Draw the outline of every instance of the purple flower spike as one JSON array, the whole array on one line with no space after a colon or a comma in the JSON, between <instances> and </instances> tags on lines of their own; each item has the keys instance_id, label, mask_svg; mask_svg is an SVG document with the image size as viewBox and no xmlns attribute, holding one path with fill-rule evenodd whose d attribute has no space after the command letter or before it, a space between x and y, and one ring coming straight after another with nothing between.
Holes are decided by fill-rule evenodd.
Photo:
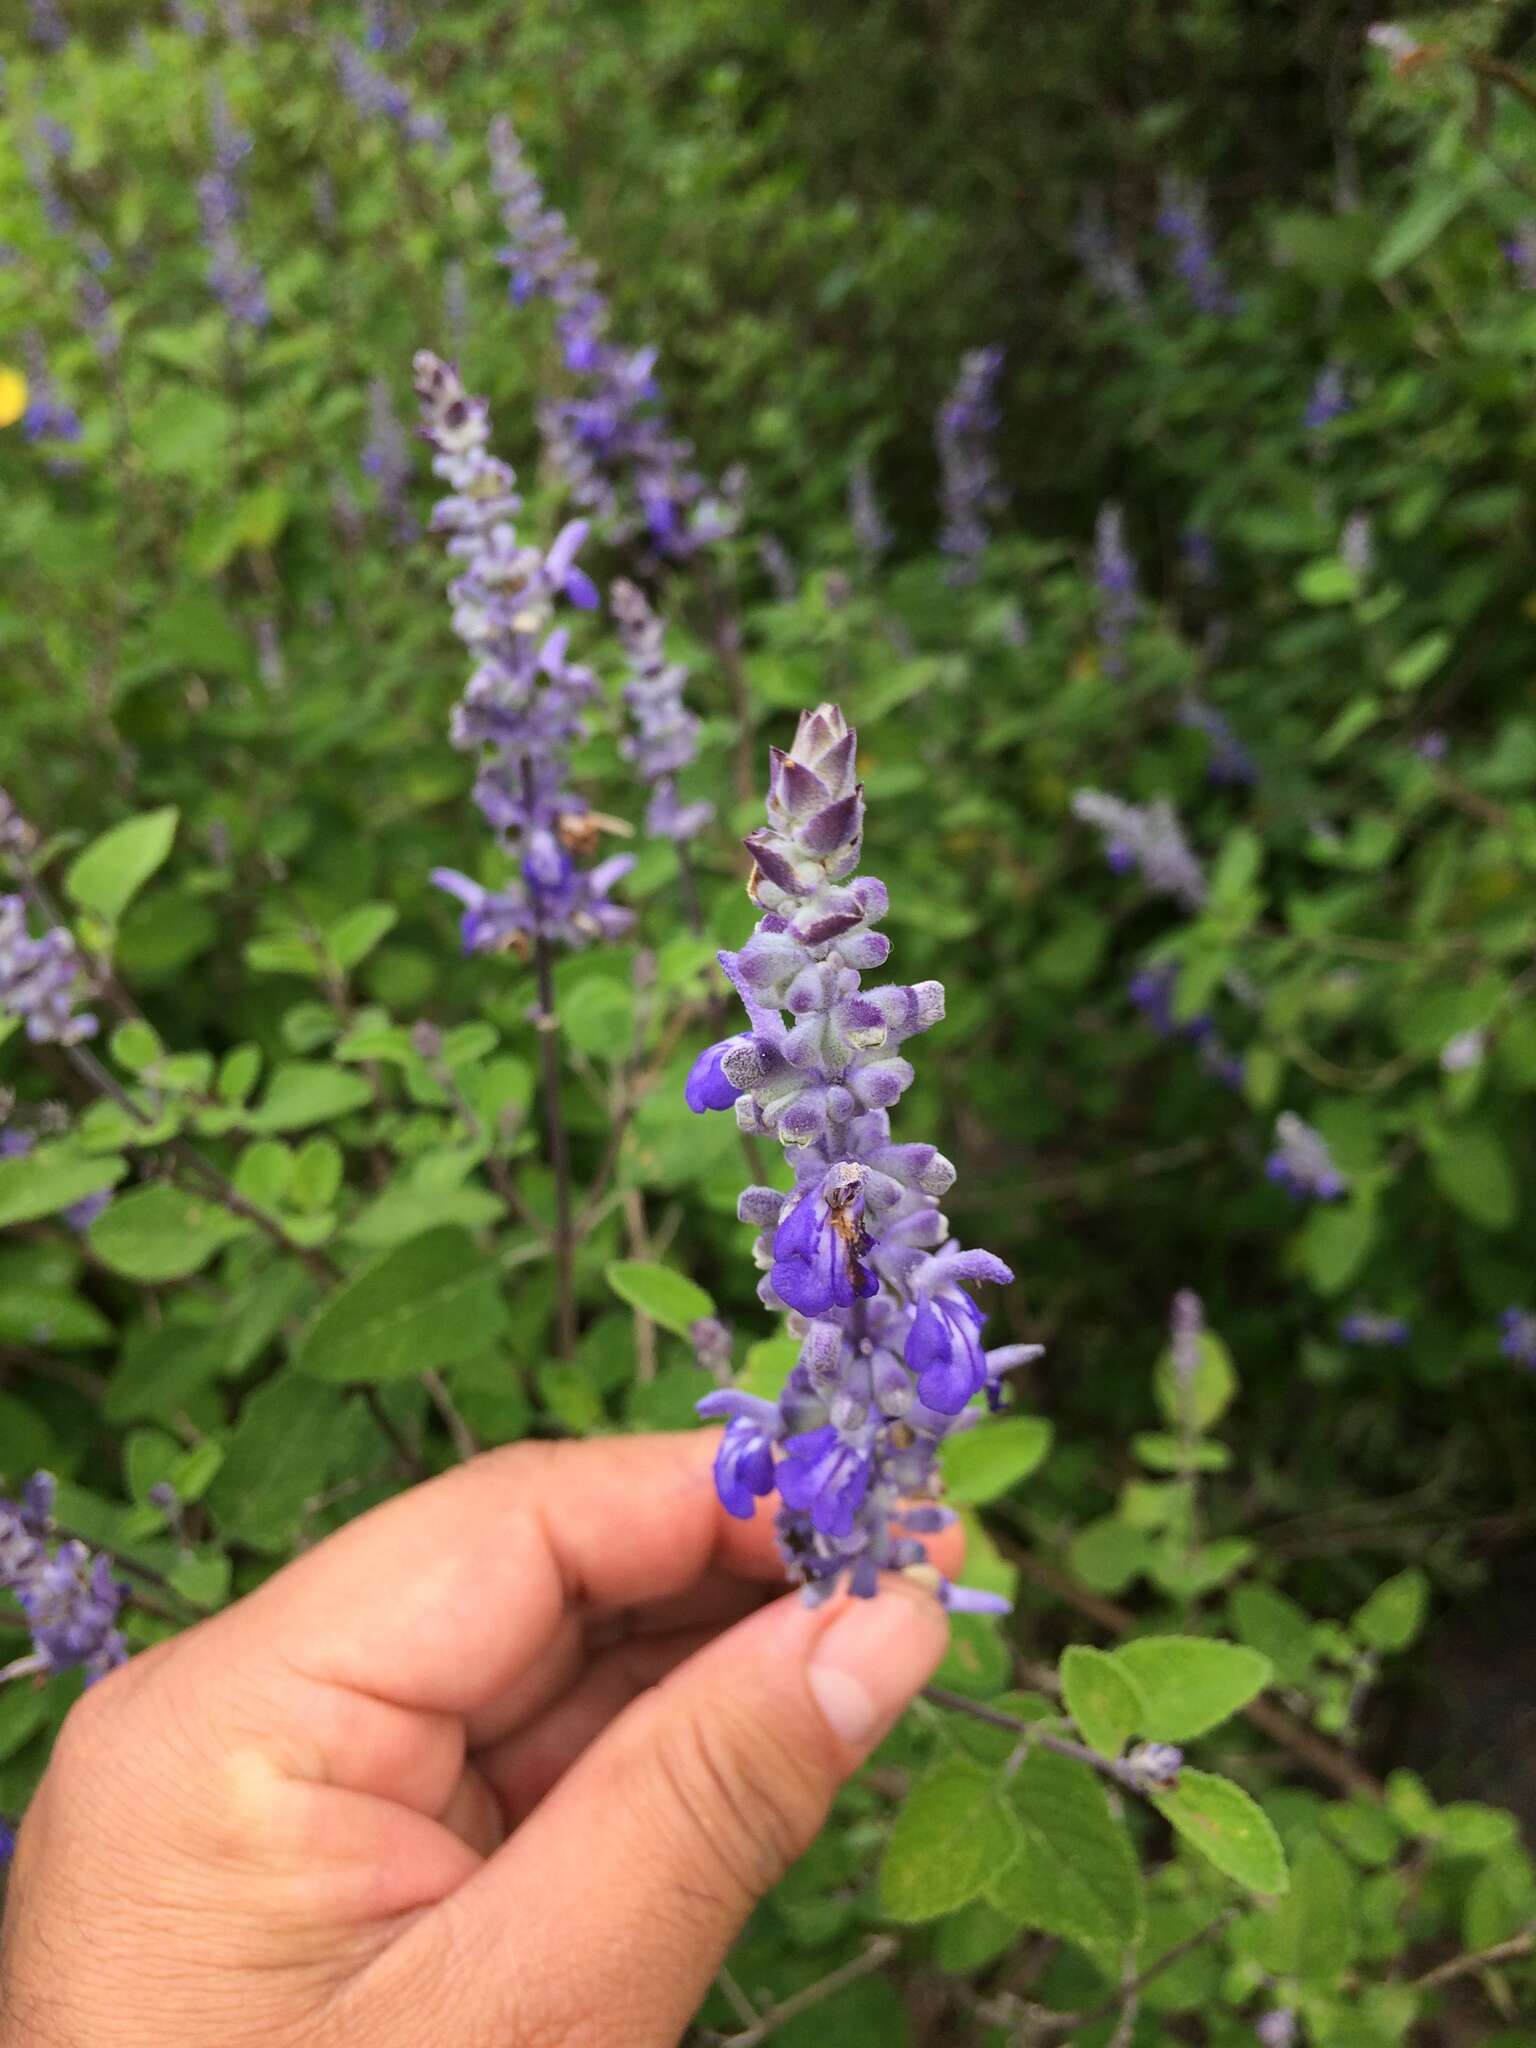
<instances>
[{"instance_id":1,"label":"purple flower spike","mask_svg":"<svg viewBox=\"0 0 1536 2048\"><path fill-rule=\"evenodd\" d=\"M736 1515L773 1487L782 1502L775 1527L788 1569L814 1603L843 1587L859 1598L875 1593L883 1572L927 1568L923 1538L944 1527L938 1447L974 1394L997 1404L1005 1376L1039 1354L1031 1345L982 1349L983 1311L967 1289L1008 1283L1010 1270L988 1252L961 1250L936 1205L954 1181L954 1168L929 1144L892 1142L889 1113L914 1076L898 1049L943 1018L943 989L938 983L864 985L865 972L884 966L889 944L873 927L888 909L884 885L856 874L864 823L854 735L834 705L803 714L791 749L772 751L766 824L746 840L755 862L748 890L762 915L745 946L720 958L746 1009L748 1030L701 1053L685 1090L694 1110L733 1102L743 1132L779 1138L795 1177L790 1193L759 1185L744 1190L737 1213L756 1228L761 1299L784 1310L800 1352L776 1408L733 1389L709 1394L698 1411L730 1423L716 1470L722 1501ZM956 1611L994 1612L1007 1603L940 1584L940 1596ZM767 1447L783 1447L775 1468Z\"/></svg>"}]
</instances>

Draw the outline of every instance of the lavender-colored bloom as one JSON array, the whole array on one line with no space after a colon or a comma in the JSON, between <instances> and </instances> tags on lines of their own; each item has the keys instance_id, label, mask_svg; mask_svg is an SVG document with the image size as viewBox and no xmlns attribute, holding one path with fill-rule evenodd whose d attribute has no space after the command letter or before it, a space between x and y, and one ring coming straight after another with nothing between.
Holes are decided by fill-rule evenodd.
<instances>
[{"instance_id":1,"label":"lavender-colored bloom","mask_svg":"<svg viewBox=\"0 0 1536 2048\"><path fill-rule=\"evenodd\" d=\"M236 47L249 51L257 46L242 0L218 0L220 18L225 36Z\"/></svg>"},{"instance_id":2,"label":"lavender-colored bloom","mask_svg":"<svg viewBox=\"0 0 1536 2048\"><path fill-rule=\"evenodd\" d=\"M1303 416L1303 426L1312 435L1321 434L1332 422L1352 409L1341 366L1331 362L1320 371L1314 383Z\"/></svg>"},{"instance_id":3,"label":"lavender-colored bloom","mask_svg":"<svg viewBox=\"0 0 1536 2048\"><path fill-rule=\"evenodd\" d=\"M1188 844L1173 808L1164 798L1140 807L1095 789L1078 790L1072 801L1073 814L1104 834L1107 863L1119 874L1138 870L1150 890L1173 897L1189 910L1202 907L1208 890L1203 870Z\"/></svg>"},{"instance_id":4,"label":"lavender-colored bloom","mask_svg":"<svg viewBox=\"0 0 1536 2048\"><path fill-rule=\"evenodd\" d=\"M701 1370L709 1372L718 1379L728 1379L732 1353L732 1339L730 1330L716 1318L708 1316L694 1320L689 1327L689 1337L693 1347L695 1363Z\"/></svg>"},{"instance_id":5,"label":"lavender-colored bloom","mask_svg":"<svg viewBox=\"0 0 1536 2048\"><path fill-rule=\"evenodd\" d=\"M672 433L661 409L653 349L630 350L609 339L610 309L591 264L580 255L562 214L548 204L510 121L500 116L489 133L493 190L500 200L508 240L498 257L510 274L510 298L519 306L541 297L553 304L563 361L576 386L575 395L548 401L539 412L546 445L580 509L607 524L616 540L638 542L649 555L678 562L733 530L738 521L737 490L728 478L712 491L697 469L692 445Z\"/></svg>"},{"instance_id":6,"label":"lavender-colored bloom","mask_svg":"<svg viewBox=\"0 0 1536 2048\"><path fill-rule=\"evenodd\" d=\"M125 1589L113 1581L108 1560L75 1541L56 1542L52 1519L54 1483L49 1474L37 1473L17 1501L0 1500L0 1585L13 1595L25 1616L33 1641L32 1651L0 1670L0 1681L83 1668L90 1683L125 1660L127 1651L115 1625Z\"/></svg>"},{"instance_id":7,"label":"lavender-colored bloom","mask_svg":"<svg viewBox=\"0 0 1536 2048\"><path fill-rule=\"evenodd\" d=\"M1294 2048L1298 2038L1298 2022L1294 2012L1286 2008L1277 2008L1262 2016L1255 2029L1255 2037L1261 2048Z\"/></svg>"},{"instance_id":8,"label":"lavender-colored bloom","mask_svg":"<svg viewBox=\"0 0 1536 2048\"><path fill-rule=\"evenodd\" d=\"M448 264L444 270L442 298L444 331L449 347L455 358L462 355L468 344L470 323L470 307L467 272L463 262L455 261Z\"/></svg>"},{"instance_id":9,"label":"lavender-colored bloom","mask_svg":"<svg viewBox=\"0 0 1536 2048\"><path fill-rule=\"evenodd\" d=\"M1184 1761L1183 1751L1170 1743L1148 1742L1136 1745L1126 1757L1124 1766L1128 1779L1143 1793L1175 1789Z\"/></svg>"},{"instance_id":10,"label":"lavender-colored bloom","mask_svg":"<svg viewBox=\"0 0 1536 2048\"><path fill-rule=\"evenodd\" d=\"M1239 739L1226 716L1192 694L1182 701L1178 714L1180 723L1203 734L1211 744L1207 772L1212 783L1221 786L1251 786L1259 781L1259 766Z\"/></svg>"},{"instance_id":11,"label":"lavender-colored bloom","mask_svg":"<svg viewBox=\"0 0 1536 2048\"><path fill-rule=\"evenodd\" d=\"M858 460L850 469L847 492L848 514L856 545L867 566L872 569L892 546L894 536L881 507L875 487L871 464L867 458Z\"/></svg>"},{"instance_id":12,"label":"lavender-colored bloom","mask_svg":"<svg viewBox=\"0 0 1536 2048\"><path fill-rule=\"evenodd\" d=\"M339 79L345 94L366 118L386 120L395 126L406 143L427 142L439 148L447 147L447 130L440 117L418 110L409 91L382 72L361 49L343 37L333 39L332 48Z\"/></svg>"},{"instance_id":13,"label":"lavender-colored bloom","mask_svg":"<svg viewBox=\"0 0 1536 2048\"><path fill-rule=\"evenodd\" d=\"M79 224L74 207L59 189L56 174L58 166L67 165L73 153L74 137L68 126L47 115L38 115L33 124L31 141L22 141L20 151L25 171L41 206L47 224L59 235L73 235Z\"/></svg>"},{"instance_id":14,"label":"lavender-colored bloom","mask_svg":"<svg viewBox=\"0 0 1536 2048\"><path fill-rule=\"evenodd\" d=\"M961 1251L937 1206L955 1171L930 1145L892 1142L888 1112L913 1078L897 1047L942 1018L944 993L938 984L863 986L864 974L885 964L890 944L875 928L888 906L883 884L856 876L864 820L853 733L834 706L803 715L792 750L772 753L767 825L745 842L755 861L749 891L763 914L746 946L719 956L746 1009L749 1030L703 1053L689 1078L690 1107L733 1104L742 1130L778 1138L794 1168L793 1191L748 1187L738 1214L755 1227L765 1304L786 1310L801 1353L777 1407L732 1390L705 1397L699 1412L730 1421L716 1474L727 1509L742 1514L776 1487L780 1549L813 1601L844 1583L860 1597L875 1593L880 1571L923 1564L923 1540L949 1519L937 1501L937 1447L978 1391L997 1404L1002 1375L1039 1354L1036 1346L983 1349L984 1315L968 1289L1012 1277L990 1253ZM996 1597L943 1590L952 1607L994 1611Z\"/></svg>"},{"instance_id":15,"label":"lavender-colored bloom","mask_svg":"<svg viewBox=\"0 0 1536 2048\"><path fill-rule=\"evenodd\" d=\"M1376 23L1369 26L1366 39L1371 46L1381 49L1392 61L1395 69L1400 70L1410 65L1423 55L1425 46L1401 27L1391 23Z\"/></svg>"},{"instance_id":16,"label":"lavender-colored bloom","mask_svg":"<svg viewBox=\"0 0 1536 2048\"><path fill-rule=\"evenodd\" d=\"M1405 1319L1368 1310L1359 1310L1346 1315L1339 1321L1338 1334L1344 1343L1365 1348L1402 1347L1409 1341L1410 1326Z\"/></svg>"},{"instance_id":17,"label":"lavender-colored bloom","mask_svg":"<svg viewBox=\"0 0 1536 2048\"><path fill-rule=\"evenodd\" d=\"M1084 206L1073 234L1073 247L1091 283L1105 295L1138 317L1145 312L1145 291L1133 260L1109 225L1102 195L1094 195Z\"/></svg>"},{"instance_id":18,"label":"lavender-colored bloom","mask_svg":"<svg viewBox=\"0 0 1536 2048\"><path fill-rule=\"evenodd\" d=\"M1443 1047L1439 1057L1439 1064L1445 1073L1457 1073L1471 1070L1480 1065L1486 1056L1487 1041L1485 1032L1477 1028L1470 1028L1454 1035Z\"/></svg>"},{"instance_id":19,"label":"lavender-colored bloom","mask_svg":"<svg viewBox=\"0 0 1536 2048\"><path fill-rule=\"evenodd\" d=\"M1181 1388L1190 1386L1198 1372L1205 1326L1204 1308L1200 1296L1191 1289L1182 1289L1174 1296L1170 1311L1170 1350L1175 1376Z\"/></svg>"},{"instance_id":20,"label":"lavender-colored bloom","mask_svg":"<svg viewBox=\"0 0 1536 2048\"><path fill-rule=\"evenodd\" d=\"M70 31L58 0L30 0L30 38L36 46L48 53L55 53L63 48L70 40Z\"/></svg>"},{"instance_id":21,"label":"lavender-colored bloom","mask_svg":"<svg viewBox=\"0 0 1536 2048\"><path fill-rule=\"evenodd\" d=\"M108 1190L102 1190L86 1196L62 1210L63 1221L75 1232L83 1234L90 1226L111 1204L113 1194Z\"/></svg>"},{"instance_id":22,"label":"lavender-colored bloom","mask_svg":"<svg viewBox=\"0 0 1536 2048\"><path fill-rule=\"evenodd\" d=\"M1529 1370L1536 1371L1536 1312L1517 1306L1511 1306L1502 1312L1500 1349L1503 1355Z\"/></svg>"},{"instance_id":23,"label":"lavender-colored bloom","mask_svg":"<svg viewBox=\"0 0 1536 2048\"><path fill-rule=\"evenodd\" d=\"M773 534L763 534L758 541L758 556L777 600L783 603L791 603L797 598L799 587L798 578L793 561L783 543Z\"/></svg>"},{"instance_id":24,"label":"lavender-colored bloom","mask_svg":"<svg viewBox=\"0 0 1536 2048\"><path fill-rule=\"evenodd\" d=\"M1158 231L1173 244L1176 273L1183 279L1198 312L1227 317L1239 310L1239 302L1228 283L1215 252L1210 233L1203 193L1185 179L1171 178L1165 182L1156 224Z\"/></svg>"},{"instance_id":25,"label":"lavender-colored bloom","mask_svg":"<svg viewBox=\"0 0 1536 2048\"><path fill-rule=\"evenodd\" d=\"M1363 582L1371 573L1375 558L1373 525L1370 516L1362 511L1355 511L1348 516L1341 531L1339 545L1339 559Z\"/></svg>"},{"instance_id":26,"label":"lavender-colored bloom","mask_svg":"<svg viewBox=\"0 0 1536 2048\"><path fill-rule=\"evenodd\" d=\"M86 270L78 281L77 296L81 327L90 339L100 361L108 365L115 360L121 350L121 337L114 317L111 296L94 270Z\"/></svg>"},{"instance_id":27,"label":"lavender-colored bloom","mask_svg":"<svg viewBox=\"0 0 1536 2048\"><path fill-rule=\"evenodd\" d=\"M378 506L387 519L394 537L405 544L414 540L419 532L419 523L409 503L408 493L412 466L405 431L395 411L389 385L384 378L374 378L369 387L370 433L361 455L362 469L375 481Z\"/></svg>"},{"instance_id":28,"label":"lavender-colored bloom","mask_svg":"<svg viewBox=\"0 0 1536 2048\"><path fill-rule=\"evenodd\" d=\"M203 239L208 256L207 282L233 323L259 330L267 324L270 314L260 267L245 260L236 230L246 208L239 174L251 150L250 138L234 123L221 87L215 80L209 90L210 127L215 168L198 180L197 191Z\"/></svg>"},{"instance_id":29,"label":"lavender-colored bloom","mask_svg":"<svg viewBox=\"0 0 1536 2048\"><path fill-rule=\"evenodd\" d=\"M24 337L23 356L26 370L28 402L21 424L23 436L31 443L74 443L81 439L83 431L78 412L61 398L47 365L40 337L34 332Z\"/></svg>"},{"instance_id":30,"label":"lavender-colored bloom","mask_svg":"<svg viewBox=\"0 0 1536 2048\"><path fill-rule=\"evenodd\" d=\"M253 139L235 120L221 83L215 78L209 84L208 101L214 165L219 176L231 183L233 194L231 204L235 219L244 216L244 199L234 182L253 150Z\"/></svg>"},{"instance_id":31,"label":"lavender-colored bloom","mask_svg":"<svg viewBox=\"0 0 1536 2048\"><path fill-rule=\"evenodd\" d=\"M585 802L567 787L569 749L585 731L585 707L597 694L596 677L567 657L567 631L553 624L560 599L590 608L597 593L574 559L587 530L581 521L566 526L547 551L519 540L511 520L520 505L511 468L490 454L487 401L467 394L456 370L425 350L414 359L424 434L435 450L434 472L449 488L432 513L432 530L450 535L448 552L462 570L450 587L454 629L475 663L452 723L452 742L480 759L474 798L517 870L507 888L494 892L451 870L435 870L432 880L465 904L461 930L467 951L528 944L539 937L574 946L623 933L632 919L607 896L634 861L623 855L583 869L577 858L594 850L598 829Z\"/></svg>"},{"instance_id":32,"label":"lavender-colored bloom","mask_svg":"<svg viewBox=\"0 0 1536 2048\"><path fill-rule=\"evenodd\" d=\"M367 49L374 54L385 54L405 49L414 38L415 30L403 9L379 4L379 0L366 0L363 10L364 22L364 42Z\"/></svg>"},{"instance_id":33,"label":"lavender-colored bloom","mask_svg":"<svg viewBox=\"0 0 1536 2048\"><path fill-rule=\"evenodd\" d=\"M1266 1163L1266 1176L1298 1200L1333 1201L1345 1195L1349 1181L1336 1164L1323 1136L1293 1112L1285 1111L1277 1117L1275 1125L1275 1148Z\"/></svg>"},{"instance_id":34,"label":"lavender-colored bloom","mask_svg":"<svg viewBox=\"0 0 1536 2048\"><path fill-rule=\"evenodd\" d=\"M1513 270L1520 289L1527 291L1536 290L1536 221L1524 221L1501 246Z\"/></svg>"},{"instance_id":35,"label":"lavender-colored bloom","mask_svg":"<svg viewBox=\"0 0 1536 2048\"><path fill-rule=\"evenodd\" d=\"M681 843L696 836L714 817L714 806L705 801L684 803L678 794L677 778L697 757L699 721L687 708L683 696L689 673L684 664L668 661L664 649L665 628L636 584L620 579L611 591L612 612L632 673L622 692L635 729L621 740L621 752L652 790L645 820L649 835Z\"/></svg>"},{"instance_id":36,"label":"lavender-colored bloom","mask_svg":"<svg viewBox=\"0 0 1536 2048\"><path fill-rule=\"evenodd\" d=\"M1214 544L1210 533L1202 527L1190 523L1183 528L1180 535L1180 549L1186 573L1191 583L1202 586L1210 586L1217 581L1218 567Z\"/></svg>"},{"instance_id":37,"label":"lavender-colored bloom","mask_svg":"<svg viewBox=\"0 0 1536 2048\"><path fill-rule=\"evenodd\" d=\"M7 1867L14 1857L16 1843L16 1833L12 1823L0 1817L0 1868Z\"/></svg>"},{"instance_id":38,"label":"lavender-colored bloom","mask_svg":"<svg viewBox=\"0 0 1536 2048\"><path fill-rule=\"evenodd\" d=\"M28 933L25 901L20 895L0 895L0 1011L20 1019L33 1042L73 1045L95 1034L99 1025L95 1016L78 1008L86 983L84 967L72 936L62 927L51 928L38 939Z\"/></svg>"},{"instance_id":39,"label":"lavender-colored bloom","mask_svg":"<svg viewBox=\"0 0 1536 2048\"><path fill-rule=\"evenodd\" d=\"M1414 750L1423 760L1432 765L1440 764L1447 756L1449 745L1448 736L1441 729L1429 729L1413 742Z\"/></svg>"},{"instance_id":40,"label":"lavender-colored bloom","mask_svg":"<svg viewBox=\"0 0 1536 2048\"><path fill-rule=\"evenodd\" d=\"M189 0L170 0L171 12L176 25L192 39L201 39L206 32L207 18L202 10L191 5Z\"/></svg>"},{"instance_id":41,"label":"lavender-colored bloom","mask_svg":"<svg viewBox=\"0 0 1536 2048\"><path fill-rule=\"evenodd\" d=\"M1136 564L1125 543L1122 509L1115 503L1106 503L1100 510L1095 525L1094 578L1098 593L1097 630L1104 672L1117 677L1125 672L1124 643L1141 610Z\"/></svg>"},{"instance_id":42,"label":"lavender-colored bloom","mask_svg":"<svg viewBox=\"0 0 1536 2048\"><path fill-rule=\"evenodd\" d=\"M1002 347L995 345L968 351L961 361L959 376L936 417L935 438L941 469L941 500L943 519L939 545L950 558L947 577L954 584L972 583L988 539L988 519L1003 508L1006 498L997 476L994 444L1000 420L996 392L1003 361Z\"/></svg>"},{"instance_id":43,"label":"lavender-colored bloom","mask_svg":"<svg viewBox=\"0 0 1536 2048\"><path fill-rule=\"evenodd\" d=\"M37 832L21 813L8 793L0 787L0 852L21 859L28 857L37 844Z\"/></svg>"}]
</instances>

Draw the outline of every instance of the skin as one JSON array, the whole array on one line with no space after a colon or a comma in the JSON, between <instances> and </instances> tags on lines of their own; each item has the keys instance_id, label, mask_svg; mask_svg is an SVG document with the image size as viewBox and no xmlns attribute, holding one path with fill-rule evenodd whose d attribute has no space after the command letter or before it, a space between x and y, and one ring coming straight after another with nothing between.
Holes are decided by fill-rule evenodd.
<instances>
[{"instance_id":1,"label":"skin","mask_svg":"<svg viewBox=\"0 0 1536 2048\"><path fill-rule=\"evenodd\" d=\"M943 1655L947 1622L937 1601L909 1580L813 1610L784 1590L766 1513L744 1524L719 1509L709 1476L715 1437L701 1434L511 1447L479 1458L363 1516L225 1612L141 1656L91 1690L70 1714L19 1837L0 1947L0 2048L523 2048L665 2048L678 2041L752 1906L815 1837L838 1787L883 1736ZM941 1571L959 1564L952 1533L932 1545Z\"/></svg>"}]
</instances>

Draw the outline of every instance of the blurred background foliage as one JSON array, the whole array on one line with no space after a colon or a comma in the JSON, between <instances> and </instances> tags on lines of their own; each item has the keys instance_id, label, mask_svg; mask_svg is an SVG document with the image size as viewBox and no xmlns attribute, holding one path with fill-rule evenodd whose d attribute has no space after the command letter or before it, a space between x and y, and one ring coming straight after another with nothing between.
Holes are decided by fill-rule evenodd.
<instances>
[{"instance_id":1,"label":"blurred background foliage","mask_svg":"<svg viewBox=\"0 0 1536 2048\"><path fill-rule=\"evenodd\" d=\"M946 981L949 1021L922 1049L901 1132L937 1138L959 1163L955 1227L1017 1268L998 1327L1050 1346L1029 1396L1057 1425L1052 1457L990 1520L1092 1594L1210 1616L1241 1578L1338 1616L1407 1564L1456 1600L1487 1587L1492 1637L1531 1551L1535 1395L1500 1317L1534 1305L1536 559L1529 487L1536 350L1536 112L1530 7L1481 3L1416 18L1417 56L1368 47L1363 6L872 0L861 6L559 0L372 10L245 0L250 36L106 0L61 0L73 34L47 52L19 4L8 10L0 171L0 355L78 416L79 434L0 434L0 777L61 858L131 813L179 807L174 854L106 939L165 1046L390 1068L387 1089L321 1117L363 1211L319 1190L289 1203L350 1255L406 1235L387 1208L440 1139L445 1097L378 1034L421 1018L496 1028L474 1066L535 1212L549 1201L534 1142L528 975L512 960L463 960L429 868L474 863L466 765L443 738L461 678L425 518L432 486L409 434L412 351L440 348L484 391L546 535L561 507L532 423L560 374L544 315L507 304L483 136L504 111L614 296L620 332L658 345L666 401L711 472L748 466L743 531L660 592L707 731L699 781L738 831L754 821L764 746L825 695L859 724L870 808L867 868L887 879L900 974ZM746 1346L767 1334L735 1212L735 1136L689 1118L679 1084L710 1026L707 953L678 920L671 855L648 847L631 882L643 942L561 963L579 1162L594 1171L631 1038L655 1090L626 1112L617 1190L582 1251L584 1389L549 1375L546 1269L518 1266L503 1347L521 1382L466 1371L458 1395L482 1435L688 1419L694 1368L663 1327L659 1375L636 1389L604 1260L665 1257L705 1285ZM7 1241L3 1471L47 1461L99 1503L145 1497L120 1471L120 1430L236 1432L204 1538L249 1576L366 1449L343 1441L280 1514L255 1505L264 1437L247 1420L305 1294L278 1299L248 1244L165 1302L127 1290L86 1244L49 1225ZM1181 1509L1143 1484L1132 1451L1171 1293L1197 1287L1238 1368L1240 1457L1206 1484L1203 1576L1160 1549ZM1509 1789L1508 1717L1446 1710L1508 1680L1476 1635L1404 1672L1365 1721L1354 1680L1297 1680L1326 1733ZM933 417L967 348L1005 349L999 465L1009 500L973 582L956 583L938 552ZM1083 786L1174 804L1212 886L1197 915L1112 872L1071 800ZM249 139L241 245L264 274L271 321L240 332L208 291L195 188L217 148L218 94ZM1283 1110L1322 1130L1350 1186L1342 1201L1299 1205L1264 1173ZM725 829L701 853L708 938L740 943L742 861ZM364 42L380 75L409 91L420 129L344 90L334 38ZM247 1328L254 1289L261 1315L236 1364L178 1373L164 1331ZM859 554L844 503L857 461L869 461L896 543L878 563ZM28 1129L69 1085L10 1042L0 1069ZM582 759L600 804L623 818L639 811L606 727ZM1102 508L1119 506L1137 602L1115 625ZM37 1341L32 1296L89 1310L79 1344ZM1169 1007L1132 999L1133 977L1178 970ZM1406 1324L1405 1340L1360 1341L1361 1317ZM369 1497L354 1491L302 1522L309 1534ZM616 701L621 664L595 635L591 651Z\"/></svg>"}]
</instances>

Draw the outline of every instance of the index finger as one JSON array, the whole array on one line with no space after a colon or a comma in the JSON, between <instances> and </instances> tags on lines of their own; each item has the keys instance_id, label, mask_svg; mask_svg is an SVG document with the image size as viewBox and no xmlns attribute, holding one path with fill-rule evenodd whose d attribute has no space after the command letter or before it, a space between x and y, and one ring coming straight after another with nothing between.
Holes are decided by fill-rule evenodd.
<instances>
[{"instance_id":1,"label":"index finger","mask_svg":"<svg viewBox=\"0 0 1536 2048\"><path fill-rule=\"evenodd\" d=\"M767 1583L784 1579L767 1514L745 1523L726 1515L715 1493L711 1470L719 1433L712 1430L574 1442L523 1444L492 1451L371 1511L278 1574L213 1628L254 1641L311 1680L342 1686L411 1710L469 1715L502 1695L553 1640L568 1612L600 1614L682 1594L713 1568Z\"/></svg>"}]
</instances>

